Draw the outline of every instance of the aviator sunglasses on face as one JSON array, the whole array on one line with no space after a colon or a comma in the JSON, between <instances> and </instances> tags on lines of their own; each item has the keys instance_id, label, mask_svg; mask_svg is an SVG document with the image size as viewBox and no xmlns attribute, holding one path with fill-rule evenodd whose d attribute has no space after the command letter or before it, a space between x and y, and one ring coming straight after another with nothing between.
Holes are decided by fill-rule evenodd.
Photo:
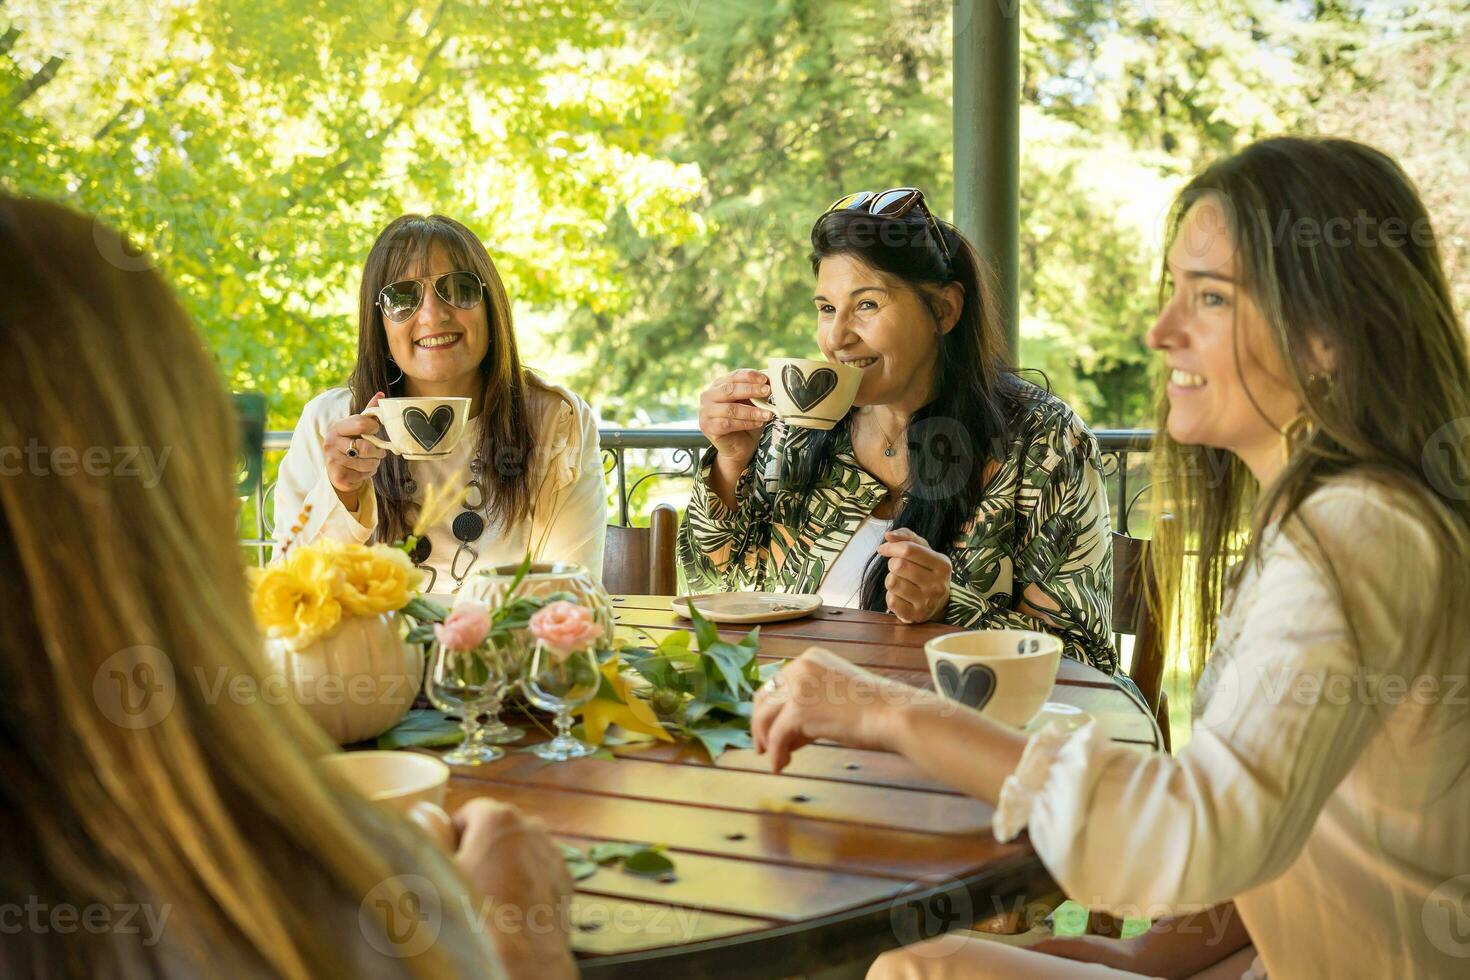
<instances>
[{"instance_id":1,"label":"aviator sunglasses on face","mask_svg":"<svg viewBox=\"0 0 1470 980\"><path fill-rule=\"evenodd\" d=\"M474 272L455 271L439 275L400 280L389 284L379 292L376 304L388 320L397 323L405 321L418 310L425 296L425 284L429 283L442 301L457 309L468 310L477 307L483 300L484 284Z\"/></svg>"},{"instance_id":2,"label":"aviator sunglasses on face","mask_svg":"<svg viewBox=\"0 0 1470 980\"><path fill-rule=\"evenodd\" d=\"M937 221L927 206L922 191L911 187L899 187L876 193L865 191L849 194L834 202L825 213L847 210L855 210L880 217L899 218L917 206L928 222L933 236L947 262L951 261L950 253Z\"/></svg>"}]
</instances>

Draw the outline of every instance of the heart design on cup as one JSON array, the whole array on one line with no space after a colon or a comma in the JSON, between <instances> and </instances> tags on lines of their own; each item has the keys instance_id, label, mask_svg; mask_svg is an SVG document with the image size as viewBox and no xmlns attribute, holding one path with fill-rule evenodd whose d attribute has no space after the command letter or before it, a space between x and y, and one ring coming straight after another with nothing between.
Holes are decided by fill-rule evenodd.
<instances>
[{"instance_id":1,"label":"heart design on cup","mask_svg":"<svg viewBox=\"0 0 1470 980\"><path fill-rule=\"evenodd\" d=\"M441 441L453 423L455 414L453 408L447 405L442 405L435 408L430 416L418 407L408 407L403 412L403 422L406 429L425 451L430 451Z\"/></svg>"},{"instance_id":2,"label":"heart design on cup","mask_svg":"<svg viewBox=\"0 0 1470 980\"><path fill-rule=\"evenodd\" d=\"M961 672L952 661L940 660L935 669L937 684L942 694L971 708L982 709L993 696L996 686L996 675L988 665L981 663L971 664Z\"/></svg>"},{"instance_id":3,"label":"heart design on cup","mask_svg":"<svg viewBox=\"0 0 1470 980\"><path fill-rule=\"evenodd\" d=\"M815 369L810 376L804 376L800 368L793 364L787 364L782 371L782 380L788 394L796 406L803 412L808 411L834 390L838 383L838 376L834 370L824 367Z\"/></svg>"}]
</instances>

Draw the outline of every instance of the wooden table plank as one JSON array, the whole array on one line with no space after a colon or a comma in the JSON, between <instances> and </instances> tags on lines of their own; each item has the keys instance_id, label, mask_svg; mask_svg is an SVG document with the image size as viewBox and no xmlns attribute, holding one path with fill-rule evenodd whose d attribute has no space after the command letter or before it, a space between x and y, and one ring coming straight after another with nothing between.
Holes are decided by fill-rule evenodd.
<instances>
[{"instance_id":1,"label":"wooden table plank","mask_svg":"<svg viewBox=\"0 0 1470 980\"><path fill-rule=\"evenodd\" d=\"M770 633L763 626L760 638L760 650L763 657L769 659L795 659L813 645L820 645L858 665L871 668L884 667L927 672L927 661L922 649L854 639L838 639L820 640ZM1059 664L1057 683L1095 687L1107 690L1118 690L1115 685L1093 668L1063 657ZM672 633L687 631L689 627L676 624L663 625L626 618L618 622L617 635L631 641L646 641L650 637L656 641ZM744 637L750 630L726 628L718 631L722 639L734 642ZM659 616L658 612L649 612L648 616Z\"/></svg>"},{"instance_id":2,"label":"wooden table plank","mask_svg":"<svg viewBox=\"0 0 1470 980\"><path fill-rule=\"evenodd\" d=\"M959 791L931 779L923 771L903 757L892 753L852 749L818 742L794 754L785 771L789 775L856 783L870 786L922 790L959 796ZM616 755L652 762L691 766L704 766L764 773L771 771L769 757L756 755L752 749L729 749L712 764L702 747L693 744L656 742L638 746L619 747L613 750Z\"/></svg>"},{"instance_id":3,"label":"wooden table plank","mask_svg":"<svg viewBox=\"0 0 1470 980\"><path fill-rule=\"evenodd\" d=\"M672 946L766 930L773 924L770 920L724 914L698 909L635 901L579 892L571 900L572 946L575 952L585 955L609 955Z\"/></svg>"},{"instance_id":4,"label":"wooden table plank","mask_svg":"<svg viewBox=\"0 0 1470 980\"><path fill-rule=\"evenodd\" d=\"M627 756L612 760L588 758L550 764L529 753L514 753L497 762L459 771L465 778L571 790L629 799L658 801L745 812L791 814L809 818L938 834L988 834L993 808L967 796L911 790L694 765L672 766Z\"/></svg>"},{"instance_id":5,"label":"wooden table plank","mask_svg":"<svg viewBox=\"0 0 1470 980\"><path fill-rule=\"evenodd\" d=\"M1004 856L1029 851L1023 843L997 844L990 835L937 835L781 814L711 809L692 805L631 800L555 788L473 779L458 775L450 781L447 805L451 811L472 797L487 796L517 806L544 819L553 833L609 840L660 843L676 849L776 864L888 877L904 881L935 875L946 875Z\"/></svg>"},{"instance_id":6,"label":"wooden table plank","mask_svg":"<svg viewBox=\"0 0 1470 980\"><path fill-rule=\"evenodd\" d=\"M768 760L743 750L727 750L715 764L691 744L660 744L645 748L620 747L617 761L590 759L552 765L520 752L492 765L456 770L448 790L451 809L480 794L506 801L542 818L557 836L582 848L598 841L663 843L677 865L673 881L648 880L605 867L580 884L572 916L591 931L577 930L573 940L586 976L611 980L656 976L757 977L785 975L870 956L896 942L891 910L908 902L914 890L955 889L978 905L1031 892L1043 872L1025 840L998 845L988 831L991 808L936 783L906 758L821 743L800 750L782 776L768 773ZM918 687L931 687L922 643L955 628L940 624L905 626L888 615L864 611L826 609L810 618L762 627L760 657L767 662L792 658L816 644L878 672ZM1152 720L1108 678L1086 665L1063 660L1051 698L1089 711L1111 738L1153 746ZM691 626L671 613L667 597L614 597L622 635L662 635ZM746 634L745 627L720 631L732 641Z\"/></svg>"},{"instance_id":7,"label":"wooden table plank","mask_svg":"<svg viewBox=\"0 0 1470 980\"><path fill-rule=\"evenodd\" d=\"M666 852L676 865L673 882L628 874L606 867L578 884L578 891L760 918L795 921L836 912L893 895L894 880L826 870L782 866L671 849ZM572 836L558 836L559 840L584 850L600 841Z\"/></svg>"}]
</instances>

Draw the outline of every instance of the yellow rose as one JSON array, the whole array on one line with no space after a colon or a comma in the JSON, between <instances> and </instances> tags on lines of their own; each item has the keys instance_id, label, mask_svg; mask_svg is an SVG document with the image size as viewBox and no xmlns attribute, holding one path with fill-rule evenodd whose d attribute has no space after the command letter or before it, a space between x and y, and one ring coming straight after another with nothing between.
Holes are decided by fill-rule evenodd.
<instances>
[{"instance_id":1,"label":"yellow rose","mask_svg":"<svg viewBox=\"0 0 1470 980\"><path fill-rule=\"evenodd\" d=\"M408 603L422 576L405 553L397 548L350 546L336 556L343 575L338 595L343 606L351 615L368 616L401 609Z\"/></svg>"},{"instance_id":2,"label":"yellow rose","mask_svg":"<svg viewBox=\"0 0 1470 980\"><path fill-rule=\"evenodd\" d=\"M271 638L291 639L299 643L310 642L335 628L342 618L343 610L338 598L343 573L331 556L320 549L307 547L292 552L286 560L257 573L252 604L257 620Z\"/></svg>"}]
</instances>

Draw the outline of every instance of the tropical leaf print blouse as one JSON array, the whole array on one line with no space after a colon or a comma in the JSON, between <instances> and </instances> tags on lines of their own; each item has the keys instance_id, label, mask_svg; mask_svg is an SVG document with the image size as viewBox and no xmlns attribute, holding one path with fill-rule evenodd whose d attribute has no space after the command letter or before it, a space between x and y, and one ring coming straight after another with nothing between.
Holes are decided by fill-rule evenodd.
<instances>
[{"instance_id":1,"label":"tropical leaf print blouse","mask_svg":"<svg viewBox=\"0 0 1470 980\"><path fill-rule=\"evenodd\" d=\"M954 569L945 622L968 628L1013 628L1041 630L1061 637L1065 655L1114 674L1118 656L1111 643L1111 542L1107 498L1097 441L1066 404L1049 394L1025 384L1029 395L1013 402L1010 442L974 515L948 550ZM813 593L856 531L886 496L887 488L858 465L845 427L836 435L833 464L817 484L803 516L798 492L781 479L788 462L803 451L810 432L778 422L766 425L755 455L737 485L737 507L731 511L708 485L714 450L703 457L678 542L679 557L692 590ZM1046 619L1017 610L1022 600Z\"/></svg>"}]
</instances>

